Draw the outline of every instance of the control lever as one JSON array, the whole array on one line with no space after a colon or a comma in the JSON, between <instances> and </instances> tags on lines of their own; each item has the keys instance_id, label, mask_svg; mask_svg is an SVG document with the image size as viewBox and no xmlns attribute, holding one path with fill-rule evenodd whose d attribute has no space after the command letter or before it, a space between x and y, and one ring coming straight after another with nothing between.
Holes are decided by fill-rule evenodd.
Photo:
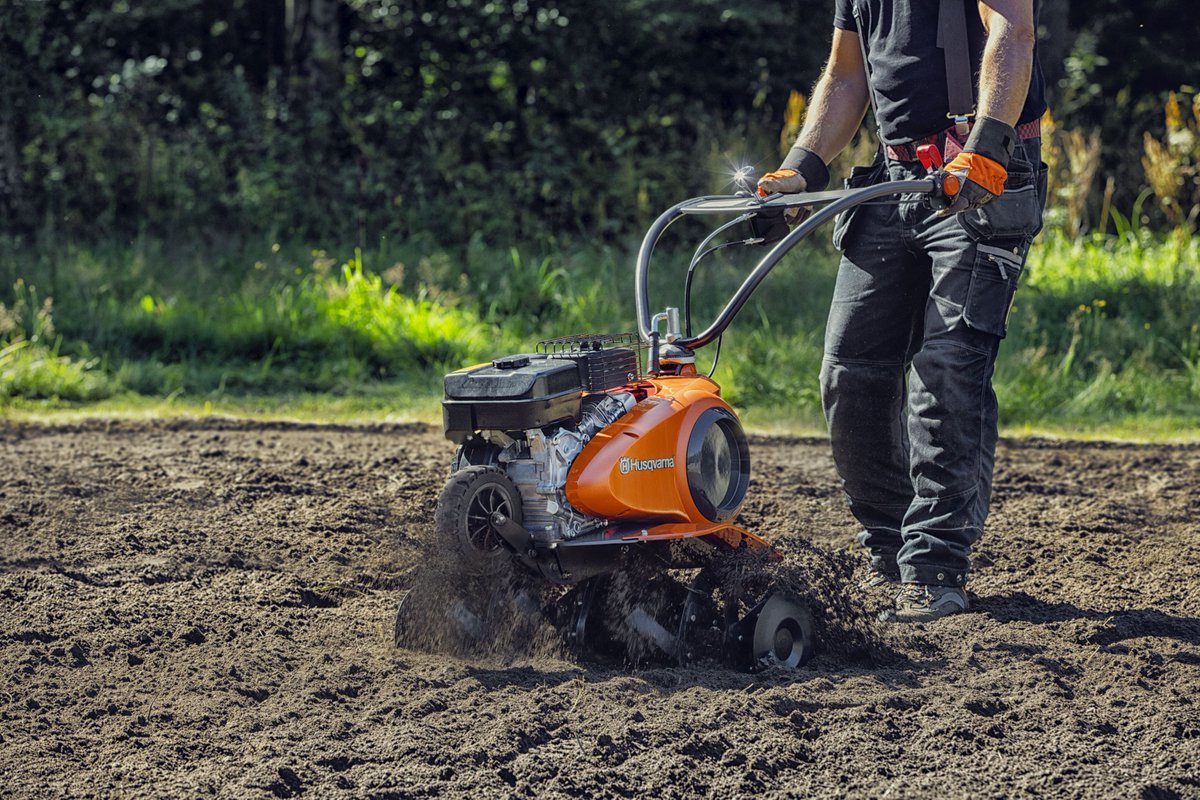
<instances>
[{"instance_id":1,"label":"control lever","mask_svg":"<svg viewBox=\"0 0 1200 800\"><path fill-rule=\"evenodd\" d=\"M961 189L960 179L954 174L945 171L943 157L936 144L931 143L918 146L917 151L918 159L929 175L935 181L935 191L928 196L928 203L935 208L946 208Z\"/></svg>"}]
</instances>

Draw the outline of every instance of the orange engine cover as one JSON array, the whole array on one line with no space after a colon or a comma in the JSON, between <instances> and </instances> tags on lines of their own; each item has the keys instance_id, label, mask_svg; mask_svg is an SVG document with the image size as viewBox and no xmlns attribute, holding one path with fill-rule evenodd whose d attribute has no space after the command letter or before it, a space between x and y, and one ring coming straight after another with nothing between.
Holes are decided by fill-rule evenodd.
<instances>
[{"instance_id":1,"label":"orange engine cover","mask_svg":"<svg viewBox=\"0 0 1200 800\"><path fill-rule=\"evenodd\" d=\"M721 399L719 386L707 377L692 376L666 376L650 380L652 393L619 419L595 435L578 455L568 473L565 490L569 502L581 512L614 520L652 520L664 522L712 522L698 507L689 487L687 462L689 438L697 419L709 409L721 409L736 418L729 406ZM736 507L720 515L723 522L733 520L741 504L740 497ZM742 466L748 475L748 461Z\"/></svg>"}]
</instances>

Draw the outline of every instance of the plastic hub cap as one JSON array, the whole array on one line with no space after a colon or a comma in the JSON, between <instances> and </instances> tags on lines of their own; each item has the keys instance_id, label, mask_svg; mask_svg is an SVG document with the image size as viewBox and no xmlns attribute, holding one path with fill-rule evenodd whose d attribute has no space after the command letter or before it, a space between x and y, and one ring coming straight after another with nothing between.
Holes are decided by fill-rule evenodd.
<instances>
[{"instance_id":1,"label":"plastic hub cap","mask_svg":"<svg viewBox=\"0 0 1200 800\"><path fill-rule=\"evenodd\" d=\"M707 495L719 503L725 500L728 494L732 478L732 454L728 436L720 425L712 425L705 434L701 449L701 473L704 477L704 488Z\"/></svg>"},{"instance_id":2,"label":"plastic hub cap","mask_svg":"<svg viewBox=\"0 0 1200 800\"><path fill-rule=\"evenodd\" d=\"M745 436L735 416L726 409L716 407L705 410L696 421L688 437L687 452L687 478L690 491L697 508L708 520L723 521L731 518L737 511L744 499L749 482L750 459Z\"/></svg>"},{"instance_id":3,"label":"plastic hub cap","mask_svg":"<svg viewBox=\"0 0 1200 800\"><path fill-rule=\"evenodd\" d=\"M472 498L468 507L466 525L466 533L468 544L474 549L484 554L493 552L501 546L493 526L492 520L494 513L499 512L507 518L511 518L512 512L508 499L502 489L494 485L488 485L481 488L477 494Z\"/></svg>"}]
</instances>

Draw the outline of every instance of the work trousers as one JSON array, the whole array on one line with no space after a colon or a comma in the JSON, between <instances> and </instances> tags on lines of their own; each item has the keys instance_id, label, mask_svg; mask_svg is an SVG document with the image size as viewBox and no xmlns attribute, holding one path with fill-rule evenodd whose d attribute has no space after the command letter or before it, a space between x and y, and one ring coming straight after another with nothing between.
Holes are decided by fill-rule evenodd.
<instances>
[{"instance_id":1,"label":"work trousers","mask_svg":"<svg viewBox=\"0 0 1200 800\"><path fill-rule=\"evenodd\" d=\"M869 549L873 566L906 582L948 586L964 585L970 568L970 548L982 534L989 507L997 432L997 402L992 386L994 364L1030 244L1041 227L1046 184L1039 139L1026 139L1016 147L1003 196L977 210L940 218L919 195L861 206L841 215L834 228L834 242L843 251L827 325L821 380L822 397L836 464L853 514L863 527L858 540ZM852 187L925 177L920 163L879 161L869 167L855 167L847 184Z\"/></svg>"}]
</instances>

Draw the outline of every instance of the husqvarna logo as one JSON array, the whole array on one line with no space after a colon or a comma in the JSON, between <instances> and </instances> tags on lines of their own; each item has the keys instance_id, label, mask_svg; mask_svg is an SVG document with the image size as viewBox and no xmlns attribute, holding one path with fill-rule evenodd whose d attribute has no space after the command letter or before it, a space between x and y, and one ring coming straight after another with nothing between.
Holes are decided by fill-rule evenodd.
<instances>
[{"instance_id":1,"label":"husqvarna logo","mask_svg":"<svg viewBox=\"0 0 1200 800\"><path fill-rule=\"evenodd\" d=\"M620 473L624 475L634 471L644 471L674 468L675 462L674 457L641 460L628 457L622 457L619 461L619 467Z\"/></svg>"}]
</instances>

